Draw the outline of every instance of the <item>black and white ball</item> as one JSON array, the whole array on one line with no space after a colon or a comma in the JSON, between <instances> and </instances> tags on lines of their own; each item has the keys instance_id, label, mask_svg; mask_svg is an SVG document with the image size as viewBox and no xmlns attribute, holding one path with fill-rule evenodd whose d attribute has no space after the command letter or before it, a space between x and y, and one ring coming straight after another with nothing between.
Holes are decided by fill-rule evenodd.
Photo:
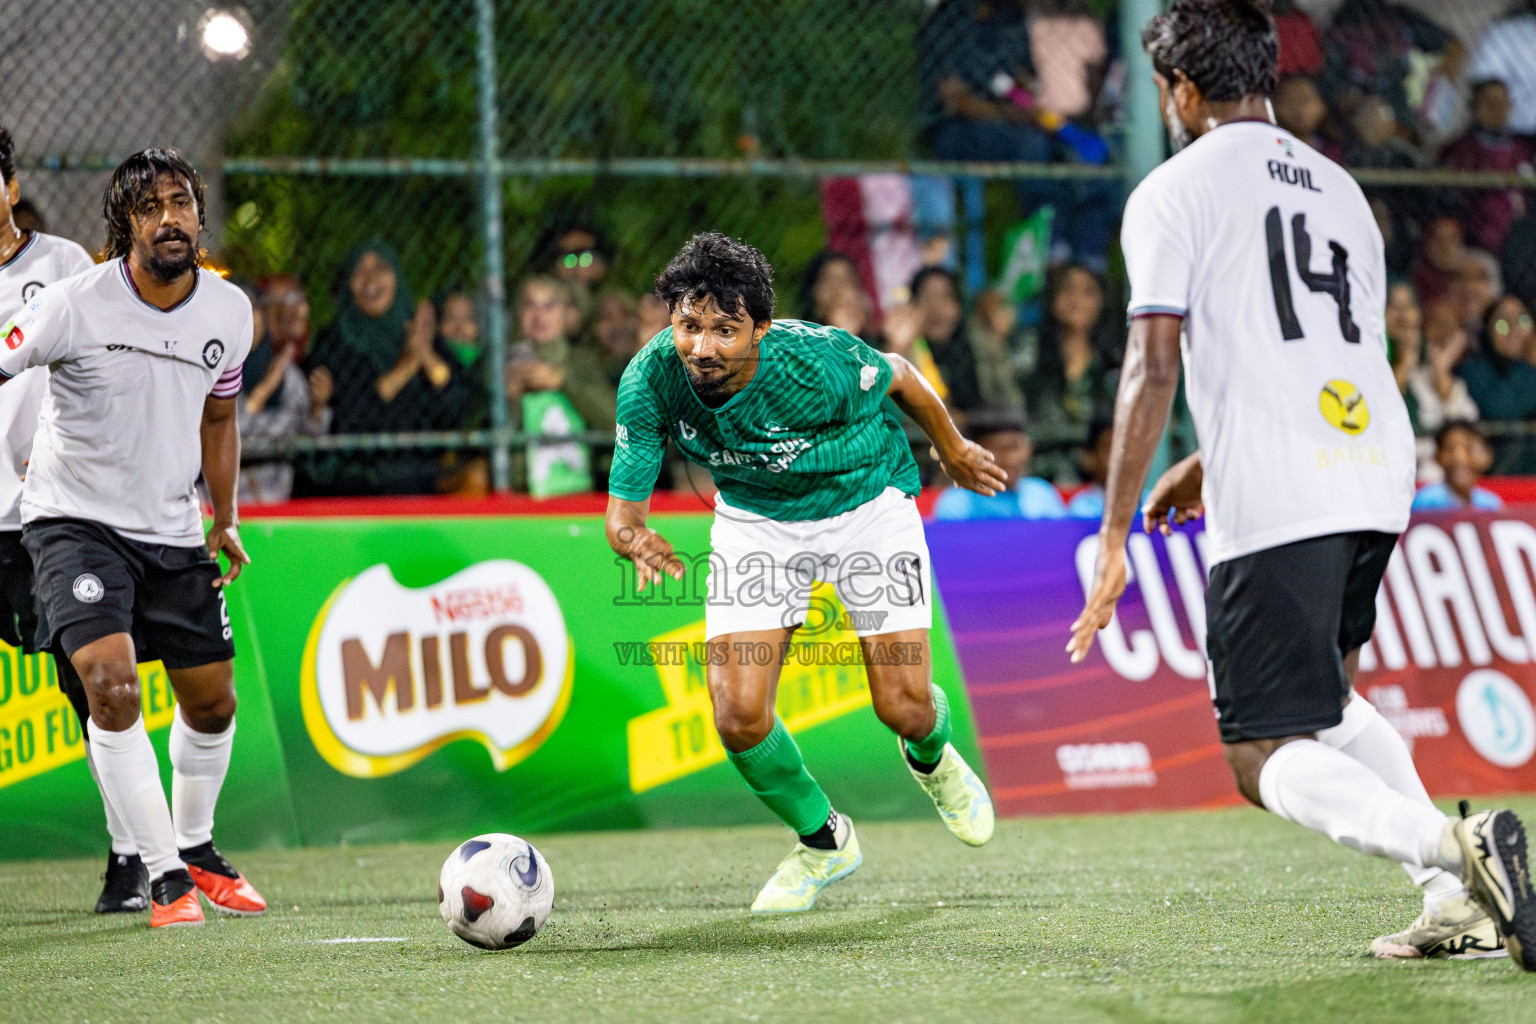
<instances>
[{"instance_id":1,"label":"black and white ball","mask_svg":"<svg viewBox=\"0 0 1536 1024\"><path fill-rule=\"evenodd\" d=\"M466 841L447 858L440 874L438 899L441 915L454 933L472 945L491 950L514 948L532 939L544 925L552 909L554 886L548 864L531 844L513 835L493 832Z\"/></svg>"}]
</instances>

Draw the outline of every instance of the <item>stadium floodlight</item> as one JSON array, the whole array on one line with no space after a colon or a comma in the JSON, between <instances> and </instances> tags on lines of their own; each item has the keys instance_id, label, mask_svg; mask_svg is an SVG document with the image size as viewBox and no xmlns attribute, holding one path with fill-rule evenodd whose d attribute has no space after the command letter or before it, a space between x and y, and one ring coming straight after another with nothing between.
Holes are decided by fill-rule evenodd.
<instances>
[{"instance_id":1,"label":"stadium floodlight","mask_svg":"<svg viewBox=\"0 0 1536 1024\"><path fill-rule=\"evenodd\" d=\"M250 53L252 44L249 17L243 10L210 8L204 14L199 24L199 35L204 55L214 61L243 59Z\"/></svg>"}]
</instances>

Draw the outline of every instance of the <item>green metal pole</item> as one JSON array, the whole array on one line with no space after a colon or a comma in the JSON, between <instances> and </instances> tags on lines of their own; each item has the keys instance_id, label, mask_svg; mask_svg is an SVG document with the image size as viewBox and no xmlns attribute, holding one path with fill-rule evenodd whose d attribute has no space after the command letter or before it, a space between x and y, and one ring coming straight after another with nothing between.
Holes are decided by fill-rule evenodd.
<instances>
[{"instance_id":1,"label":"green metal pole","mask_svg":"<svg viewBox=\"0 0 1536 1024\"><path fill-rule=\"evenodd\" d=\"M503 493L510 489L510 467L509 448L504 439L508 422L508 408L504 374L506 342L502 180L499 159L494 0L476 0L478 45L479 171L481 184L483 243L485 248L484 285L487 305L488 381L492 430L498 438L490 447L492 484L496 492Z\"/></svg>"},{"instance_id":2,"label":"green metal pole","mask_svg":"<svg viewBox=\"0 0 1536 1024\"><path fill-rule=\"evenodd\" d=\"M1124 158L1123 169L1128 192L1164 159L1165 130L1161 118L1151 63L1141 45L1140 33L1147 22L1161 12L1162 4L1157 0L1120 0L1119 13L1120 42L1126 64Z\"/></svg>"}]
</instances>

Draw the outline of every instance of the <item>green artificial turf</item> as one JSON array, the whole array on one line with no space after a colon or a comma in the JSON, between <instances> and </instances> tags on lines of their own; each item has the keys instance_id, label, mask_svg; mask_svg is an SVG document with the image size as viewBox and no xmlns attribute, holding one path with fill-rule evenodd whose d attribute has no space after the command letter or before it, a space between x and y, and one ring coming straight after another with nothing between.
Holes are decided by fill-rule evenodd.
<instances>
[{"instance_id":1,"label":"green artificial turf","mask_svg":"<svg viewBox=\"0 0 1536 1024\"><path fill-rule=\"evenodd\" d=\"M145 916L100 918L88 912L99 885L97 861L0 863L0 1021L113 1021L729 1021L1161 1021L1536 1020L1536 981L1503 960L1472 962L1381 962L1367 956L1371 937L1404 926L1418 912L1418 897L1398 867L1361 857L1254 809L1007 822L985 849L964 848L936 822L860 824L865 861L858 874L827 891L817 911L789 918L755 919L744 910L790 844L780 827L532 836L554 869L557 896L551 921L533 942L512 952L486 953L459 942L442 924L434 901L437 871L451 844L250 852L233 858L273 904L265 919L211 919L204 928L150 933ZM319 944L348 936L401 940L358 944ZM1536 822L1536 798L1509 802Z\"/></svg>"}]
</instances>

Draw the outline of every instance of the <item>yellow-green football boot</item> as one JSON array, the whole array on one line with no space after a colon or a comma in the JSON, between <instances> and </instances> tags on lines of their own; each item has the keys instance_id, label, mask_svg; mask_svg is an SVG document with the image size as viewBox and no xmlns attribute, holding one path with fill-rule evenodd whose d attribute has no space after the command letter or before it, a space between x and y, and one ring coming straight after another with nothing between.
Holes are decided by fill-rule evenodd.
<instances>
[{"instance_id":1,"label":"yellow-green football boot","mask_svg":"<svg viewBox=\"0 0 1536 1024\"><path fill-rule=\"evenodd\" d=\"M838 846L832 850L820 850L798 843L761 890L751 907L751 912L763 914L802 912L811 910L823 888L851 874L862 862L861 850L850 820L840 813L834 833Z\"/></svg>"},{"instance_id":2,"label":"yellow-green football boot","mask_svg":"<svg viewBox=\"0 0 1536 1024\"><path fill-rule=\"evenodd\" d=\"M1408 928L1396 934L1378 937L1371 944L1371 953L1378 958L1426 958L1471 959L1506 957L1508 953L1492 919L1464 890L1427 908Z\"/></svg>"},{"instance_id":3,"label":"yellow-green football boot","mask_svg":"<svg viewBox=\"0 0 1536 1024\"><path fill-rule=\"evenodd\" d=\"M980 846L987 842L993 834L995 823L994 807L984 784L951 744L946 745L936 768L930 773L919 772L907 761L905 742L898 739L899 747L910 772L934 802L944 823L955 836L971 846Z\"/></svg>"}]
</instances>

